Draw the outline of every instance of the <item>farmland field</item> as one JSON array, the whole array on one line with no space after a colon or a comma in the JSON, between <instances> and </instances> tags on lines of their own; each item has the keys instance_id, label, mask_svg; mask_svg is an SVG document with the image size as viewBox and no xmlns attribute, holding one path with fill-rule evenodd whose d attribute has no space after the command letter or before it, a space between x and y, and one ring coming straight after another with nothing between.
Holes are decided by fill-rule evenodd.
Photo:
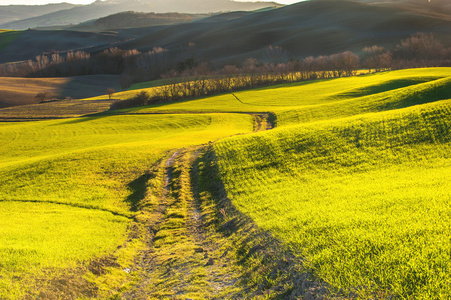
<instances>
[{"instance_id":1,"label":"farmland field","mask_svg":"<svg viewBox=\"0 0 451 300\"><path fill-rule=\"evenodd\" d=\"M450 241L451 159L450 100L397 111L286 129L276 129L269 133L246 137L237 137L221 141L215 145L221 169L221 176L234 203L242 212L251 216L259 225L275 234L290 245L294 251L307 259L306 266L337 290L341 288L368 296L372 293L388 296L393 294L408 298L439 299L450 295L449 281L451 245Z\"/></svg>"},{"instance_id":2,"label":"farmland field","mask_svg":"<svg viewBox=\"0 0 451 300\"><path fill-rule=\"evenodd\" d=\"M154 115L136 115L102 118L93 117L50 121L0 124L0 134L2 142L0 168L1 186L0 199L2 221L9 226L3 226L1 257L3 262L1 268L14 264L16 269L0 278L0 299L8 295L13 298L21 296L25 292L18 282L10 282L18 276L13 272L20 272L27 268L27 274L36 275L41 268L63 269L99 256L105 255L124 241L132 212L135 188L131 183L144 174L171 149L205 143L223 137L252 130L252 117L245 115L219 114L198 115ZM10 284L17 285L17 289L11 289ZM28 221L17 223L18 219ZM40 228L36 232L31 228Z\"/></svg>"},{"instance_id":3,"label":"farmland field","mask_svg":"<svg viewBox=\"0 0 451 300\"><path fill-rule=\"evenodd\" d=\"M127 218L96 210L78 208L48 203L35 203L0 201L0 213L2 217L0 223L0 231L2 239L0 250L0 256L2 275L0 282L0 298L22 298L24 294L24 281L30 284L31 280L28 276L45 278L53 275L63 269L76 268L79 261L88 261L94 257L113 252L117 246L124 243L126 236L127 226L130 222Z\"/></svg>"},{"instance_id":4,"label":"farmland field","mask_svg":"<svg viewBox=\"0 0 451 300\"><path fill-rule=\"evenodd\" d=\"M103 95L108 87L118 88L117 86L118 76L112 75L91 75L89 76L78 76L63 78L32 78L10 77L0 77L0 107L36 104L40 101L35 97L39 93L44 93L48 95L44 101L56 99L78 99L98 95ZM46 107L50 103L46 103L39 106L27 106L31 112L26 109L14 108L9 108L10 114L16 118L26 118L26 112L28 112L28 118L38 119L40 116L45 117L39 112L44 108L40 106ZM75 101L66 101L64 105L68 106L81 105ZM8 110L0 112L0 120L8 116ZM74 117L70 116L60 115L60 117Z\"/></svg>"},{"instance_id":5,"label":"farmland field","mask_svg":"<svg viewBox=\"0 0 451 300\"><path fill-rule=\"evenodd\" d=\"M289 244L292 249L306 259L306 267L336 290L343 288L346 292L366 298L375 295L382 298L391 296L422 299L445 299L451 296L451 243L450 211L451 199L451 99L451 94L450 69L443 69L444 73L431 70L414 72L420 76L401 79L337 92L334 83L346 88L345 81L358 83L360 78L335 80L317 91L326 91L332 95L321 100L309 93L305 96L308 107L282 112L277 116L281 124L292 124L266 133L226 139L215 144L222 179L233 202L243 212L251 216L255 222ZM412 70L367 76L368 82L375 78L395 78L399 75L413 75Z\"/></svg>"},{"instance_id":6,"label":"farmland field","mask_svg":"<svg viewBox=\"0 0 451 300\"><path fill-rule=\"evenodd\" d=\"M279 86L234 93L242 102L235 101L231 94L143 110L184 111L214 111L226 108L230 111L272 111L276 113L278 127L272 131L222 140L214 145L220 168L220 176L233 203L240 211L249 216L260 226L291 246L293 251L306 259L306 267L337 291L342 288L351 295L387 297L393 295L405 298L437 299L450 297L451 245L450 237L451 163L450 157L451 123L451 69L405 70L380 74Z\"/></svg>"},{"instance_id":7,"label":"farmland field","mask_svg":"<svg viewBox=\"0 0 451 300\"><path fill-rule=\"evenodd\" d=\"M0 203L1 227L0 270L8 269L0 278L0 298L18 299L33 289L33 278L41 278L43 271L70 269L108 255L125 242L138 209L139 193L135 184L163 159L178 149L212 142L219 177L233 206L252 220L259 229L270 234L287 247L303 263L303 267L314 279L327 285L330 293L341 297L421 299L448 299L451 295L451 130L451 68L429 68L386 72L361 76L279 85L175 103L133 108L85 117L17 123L0 122ZM272 130L253 133L252 113L272 113L277 126ZM106 110L104 96L79 101ZM138 91L129 91L114 97L125 99ZM134 255L145 246L137 243ZM31 266L25 276L23 268ZM4 110L10 119L12 111ZM12 220L27 220L19 224ZM178 211L174 215L187 215Z\"/></svg>"}]
</instances>

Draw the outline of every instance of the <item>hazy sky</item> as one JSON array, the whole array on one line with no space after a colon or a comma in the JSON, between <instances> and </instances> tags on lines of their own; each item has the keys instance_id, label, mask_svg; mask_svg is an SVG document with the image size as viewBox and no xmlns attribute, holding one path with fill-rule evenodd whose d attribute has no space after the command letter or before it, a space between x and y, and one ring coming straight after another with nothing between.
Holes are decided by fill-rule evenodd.
<instances>
[{"instance_id":1,"label":"hazy sky","mask_svg":"<svg viewBox=\"0 0 451 300\"><path fill-rule=\"evenodd\" d=\"M39 5L51 3L57 3L66 2L76 4L88 4L94 2L94 0L42 0L0 0L0 5L20 4L33 5ZM286 4L290 4L295 3L300 1L302 0L281 0L277 1L277 0L275 2ZM275 1L273 0L258 0L261 1ZM249 0L252 1L258 1L256 0ZM247 1L245 0L239 0L242 1Z\"/></svg>"}]
</instances>

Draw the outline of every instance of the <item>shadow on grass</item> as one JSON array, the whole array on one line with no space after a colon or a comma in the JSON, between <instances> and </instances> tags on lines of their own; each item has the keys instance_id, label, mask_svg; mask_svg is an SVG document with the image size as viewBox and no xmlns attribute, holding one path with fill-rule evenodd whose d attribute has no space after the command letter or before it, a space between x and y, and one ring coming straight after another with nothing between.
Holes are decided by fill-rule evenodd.
<instances>
[{"instance_id":1,"label":"shadow on grass","mask_svg":"<svg viewBox=\"0 0 451 300\"><path fill-rule=\"evenodd\" d=\"M372 95L393 90L403 88L410 86L427 82L435 80L442 78L443 77L428 77L424 78L403 79L388 81L384 83L378 84L373 85L362 88L356 89L352 91L344 93L338 94L337 97L342 98L347 98L360 97Z\"/></svg>"},{"instance_id":2,"label":"shadow on grass","mask_svg":"<svg viewBox=\"0 0 451 300\"><path fill-rule=\"evenodd\" d=\"M147 188L147 182L152 178L152 174L147 173L139 177L128 184L127 186L131 192L131 194L127 197L126 202L130 207L131 212L135 212L139 210L141 205L141 201L145 199Z\"/></svg>"},{"instance_id":3,"label":"shadow on grass","mask_svg":"<svg viewBox=\"0 0 451 300\"><path fill-rule=\"evenodd\" d=\"M123 115L124 113L120 111L106 111L104 112L96 113L74 118L58 124L56 126L72 124L77 124L98 120L104 118L110 117L112 116Z\"/></svg>"},{"instance_id":4,"label":"shadow on grass","mask_svg":"<svg viewBox=\"0 0 451 300\"><path fill-rule=\"evenodd\" d=\"M203 223L208 227L228 241L227 252L232 252L244 273L236 285L239 291L229 297L236 299L244 298L249 299L267 295L267 299L315 299L330 295L329 286L313 276L309 270L305 268L302 257L295 255L286 244L276 238L273 234L258 227L251 218L238 211L227 196L227 192L219 176L219 169L216 156L211 145L195 162L192 174L192 182L198 182L194 191L195 198L203 213Z\"/></svg>"},{"instance_id":5,"label":"shadow on grass","mask_svg":"<svg viewBox=\"0 0 451 300\"><path fill-rule=\"evenodd\" d=\"M417 105L435 102L437 101L446 100L451 98L451 77L440 79L417 87L419 89L411 90L405 97L401 97L399 101L390 102L383 105L379 108L382 110L400 109Z\"/></svg>"}]
</instances>

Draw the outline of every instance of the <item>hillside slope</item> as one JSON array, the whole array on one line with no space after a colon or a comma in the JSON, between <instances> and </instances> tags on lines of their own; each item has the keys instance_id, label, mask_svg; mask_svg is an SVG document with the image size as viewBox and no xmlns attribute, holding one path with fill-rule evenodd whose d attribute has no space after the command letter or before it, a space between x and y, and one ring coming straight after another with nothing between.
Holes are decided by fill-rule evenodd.
<instances>
[{"instance_id":1,"label":"hillside slope","mask_svg":"<svg viewBox=\"0 0 451 300\"><path fill-rule=\"evenodd\" d=\"M216 158L210 163L218 165L218 174L233 205L263 228L284 242L303 259L304 265L312 276L328 283L330 292L342 294L345 299L448 299L451 292L449 284L451 263L450 257L451 245L448 241L450 236L451 164L450 150L451 144L451 68L431 68L404 70L351 77L269 87L161 106L135 109L133 113L204 111L269 111L276 114L278 126L272 130L249 135L240 135L221 140L214 144Z\"/></svg>"},{"instance_id":2,"label":"hillside slope","mask_svg":"<svg viewBox=\"0 0 451 300\"><path fill-rule=\"evenodd\" d=\"M375 44L390 48L394 47L399 41L419 31L433 33L447 44L451 44L451 20L421 15L402 8L388 6L363 4L352 1L324 0L312 0L306 2L302 2L279 9L248 14L241 17L212 24L206 20L202 20L193 24L182 25L150 30L147 36L122 44L126 48L146 49L156 46L169 47L173 50L184 51L188 42L194 42L199 52L198 56L208 61L227 60L240 60L244 57L253 56L261 59L265 48L271 45L277 45L283 47L294 57L303 57L311 55L325 55L347 50L359 52L363 47Z\"/></svg>"},{"instance_id":3,"label":"hillside slope","mask_svg":"<svg viewBox=\"0 0 451 300\"><path fill-rule=\"evenodd\" d=\"M116 44L127 39L127 35L122 35L118 32L102 32L98 33L74 31L54 30L25 30L21 36L10 43L1 51L0 63L26 60L35 58L35 56L44 53L51 53L57 51L77 50L82 49L89 51L94 50L96 46L102 49L111 47Z\"/></svg>"},{"instance_id":4,"label":"hillside slope","mask_svg":"<svg viewBox=\"0 0 451 300\"><path fill-rule=\"evenodd\" d=\"M115 14L99 19L94 22L94 26L99 30L104 29L120 29L152 26L171 25L183 23L189 23L210 16L209 14L193 14L171 13L141 13L130 11ZM84 24L80 24L79 28Z\"/></svg>"},{"instance_id":5,"label":"hillside slope","mask_svg":"<svg viewBox=\"0 0 451 300\"><path fill-rule=\"evenodd\" d=\"M157 298L224 299L448 299L450 295L451 211L451 67L402 70L265 87L198 99L122 110L64 120L42 120L38 122L0 122L0 136L4 146L0 150L0 223L1 257L0 298L14 300L23 298L142 299ZM72 101L53 102L53 114L42 119L65 117L57 109L71 105ZM80 101L101 106L98 100L85 99ZM269 116L278 125L273 129Z\"/></svg>"},{"instance_id":6,"label":"hillside slope","mask_svg":"<svg viewBox=\"0 0 451 300\"><path fill-rule=\"evenodd\" d=\"M125 49L135 49L146 51L156 47L164 47L177 56L187 51L187 44L194 43L196 59L220 64L227 63L241 63L246 57L264 58L265 49L271 45L285 48L291 57L301 57L327 55L349 50L359 53L365 47L375 45L392 48L402 40L418 32L432 33L447 46L451 46L451 20L445 17L433 16L413 11L410 5L395 6L390 3L369 4L347 0L311 0L276 9L253 12L236 12L217 15L186 24L166 26L156 26L87 34L73 31L29 31L1 52L1 62L5 62L30 59L45 51L54 50L84 49L89 52L98 51L115 46ZM89 31L89 25L84 29L76 29Z\"/></svg>"},{"instance_id":7,"label":"hillside slope","mask_svg":"<svg viewBox=\"0 0 451 300\"><path fill-rule=\"evenodd\" d=\"M361 2L377 5L382 5L394 7L401 8L420 14L441 18L444 18L450 20L451 18L451 2L444 0L425 1L423 0L388 0L384 1L372 0L357 0Z\"/></svg>"},{"instance_id":8,"label":"hillside slope","mask_svg":"<svg viewBox=\"0 0 451 300\"><path fill-rule=\"evenodd\" d=\"M162 13L170 12L189 13L205 13L227 11L246 10L255 10L270 6L282 6L273 2L237 2L229 0L186 0L182 1L178 0L137 0L133 1L119 0L109 0L105 1L97 1L91 4L58 11L28 19L2 24L5 29L22 29L46 26L64 25L75 24L125 11L149 12Z\"/></svg>"},{"instance_id":9,"label":"hillside slope","mask_svg":"<svg viewBox=\"0 0 451 300\"><path fill-rule=\"evenodd\" d=\"M3 28L3 24L7 23L35 17L42 15L51 13L62 10L70 9L75 7L76 5L71 4L67 3L62 3L58 4L38 5L0 5L0 28Z\"/></svg>"},{"instance_id":10,"label":"hillside slope","mask_svg":"<svg viewBox=\"0 0 451 300\"><path fill-rule=\"evenodd\" d=\"M451 264L449 254L451 249L449 241L451 160L449 154L451 144L450 117L451 101L447 100L393 111L291 127L252 136L230 138L216 144L221 177L234 204L264 228L282 239L306 259L306 266L317 276L331 285L331 290L338 291L342 288L350 299L448 299L451 292L449 285Z\"/></svg>"}]
</instances>

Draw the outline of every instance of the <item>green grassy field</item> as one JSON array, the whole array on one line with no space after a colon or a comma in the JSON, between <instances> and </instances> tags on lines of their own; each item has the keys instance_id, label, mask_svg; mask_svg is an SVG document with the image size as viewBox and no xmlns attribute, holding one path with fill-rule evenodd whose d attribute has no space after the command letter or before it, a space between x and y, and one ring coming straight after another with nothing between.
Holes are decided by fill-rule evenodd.
<instances>
[{"instance_id":1,"label":"green grassy field","mask_svg":"<svg viewBox=\"0 0 451 300\"><path fill-rule=\"evenodd\" d=\"M127 109L95 116L21 123L0 123L0 206L2 241L0 271L15 265L0 278L0 298L20 299L31 285L31 278L38 277L42 269L57 270L82 265L97 257L105 256L125 240L141 194L140 179L171 150L212 142L219 164L219 175L233 204L263 229L273 234L303 260L305 268L318 280L328 283L332 293L343 289L346 295L368 298L445 299L451 297L451 229L450 225L451 175L451 67L394 71L354 77L279 85L183 102ZM252 131L252 112L272 112L276 117L276 128L270 131L241 135ZM99 97L80 101L104 106ZM138 91L130 91L114 97L125 99ZM22 270L29 266L30 270L25 277ZM69 223L73 228L69 233L65 230ZM76 247L66 249L71 240ZM92 246L102 250L93 254ZM18 218L26 220L22 223L15 222Z\"/></svg>"},{"instance_id":2,"label":"green grassy field","mask_svg":"<svg viewBox=\"0 0 451 300\"><path fill-rule=\"evenodd\" d=\"M451 167L450 153L451 125L451 68L394 71L357 77L336 79L270 87L234 93L242 102L238 102L232 95L224 95L169 105L136 110L141 112L166 111L270 111L276 114L278 127L272 131L226 139L215 144L221 172L220 176L233 203L242 212L250 216L262 228L273 233L306 260L306 266L316 278L327 282L335 292L343 288L346 294L368 297L391 297L425 299L448 299L451 295L450 191Z\"/></svg>"},{"instance_id":3,"label":"green grassy field","mask_svg":"<svg viewBox=\"0 0 451 300\"><path fill-rule=\"evenodd\" d=\"M323 102L293 111L282 111L278 116L279 123L288 124L272 131L249 136L237 137L218 142L215 146L221 168L221 177L234 204L243 212L251 216L258 224L289 244L295 252L306 258L306 266L319 278L329 283L336 292L342 287L346 292L365 298L376 295L383 298L392 295L403 298L446 299L451 295L450 281L451 259L450 227L451 173L450 145L451 137L451 100L437 101L451 97L450 78L436 79L432 81L423 80L405 81L406 88L390 84L374 91L377 85L345 91L343 101L332 88L321 90L333 93L330 97L325 97ZM388 77L402 73L411 75L411 70L367 77ZM342 79L331 82L346 82ZM387 91L390 86L397 89Z\"/></svg>"},{"instance_id":4,"label":"green grassy field","mask_svg":"<svg viewBox=\"0 0 451 300\"><path fill-rule=\"evenodd\" d=\"M21 35L23 34L23 31L19 31L7 30L0 29L0 50L4 49L7 46Z\"/></svg>"},{"instance_id":5,"label":"green grassy field","mask_svg":"<svg viewBox=\"0 0 451 300\"><path fill-rule=\"evenodd\" d=\"M0 213L2 221L2 239L0 253L2 270L10 270L0 278L0 298L9 297L13 299L22 296L26 291L26 282L30 277L37 276L42 268L64 269L108 254L126 239L126 233L136 204L139 200L140 186L133 184L170 150L204 143L235 134L252 131L252 116L236 114L204 114L198 115L137 115L77 118L73 119L18 123L0 123L0 137L2 141L0 165ZM27 269L25 278L11 284L23 268ZM9 265L15 265L11 271Z\"/></svg>"},{"instance_id":6,"label":"green grassy field","mask_svg":"<svg viewBox=\"0 0 451 300\"><path fill-rule=\"evenodd\" d=\"M114 251L118 245L124 244L126 238L128 219L120 216L115 216L110 213L96 210L76 208L68 206L45 203L8 202L0 201L0 208L1 219L0 224L1 243L0 250L0 267L2 275L0 282L0 299L23 299L26 290L40 284L31 280L35 278L47 279L64 269L75 268L82 262L91 260L92 258L108 254Z\"/></svg>"},{"instance_id":7,"label":"green grassy field","mask_svg":"<svg viewBox=\"0 0 451 300\"><path fill-rule=\"evenodd\" d=\"M337 292L340 288L369 297L372 293L388 296L392 294L402 298L443 299L450 295L451 245L450 240L451 142L451 100L391 112L373 114L317 124L274 130L264 134L226 139L215 145L221 168L221 177L234 204L244 213L249 215L262 227L289 244L295 252L306 258L306 265L316 276L329 283Z\"/></svg>"},{"instance_id":8,"label":"green grassy field","mask_svg":"<svg viewBox=\"0 0 451 300\"><path fill-rule=\"evenodd\" d=\"M179 112L200 111L217 112L221 111L240 112L258 112L267 111L276 113L278 118L278 126L310 121L348 116L366 112L377 112L383 110L398 108L446 98L450 83L450 68L431 68L430 69L404 70L372 74L362 76L312 81L266 87L234 93L240 101L230 94L226 94L192 101L187 101L168 105L164 105L143 109L134 109L143 112ZM425 100L430 94L434 97L429 100Z\"/></svg>"},{"instance_id":9,"label":"green grassy field","mask_svg":"<svg viewBox=\"0 0 451 300\"><path fill-rule=\"evenodd\" d=\"M122 200L130 196L126 185L148 169L170 149L205 143L223 137L252 130L252 118L246 115L208 114L203 115L179 115L175 117L170 115L139 115L100 117L91 117L67 120L18 123L3 123L0 127L0 133L3 143L0 164L1 187L0 198L7 200L37 200L70 203L122 212L128 211L131 206Z\"/></svg>"},{"instance_id":10,"label":"green grassy field","mask_svg":"<svg viewBox=\"0 0 451 300\"><path fill-rule=\"evenodd\" d=\"M393 296L404 298L444 299L451 296L450 196L451 163L450 156L451 92L451 69L447 68L404 70L363 76L276 86L235 93L239 101L231 94L142 109L130 109L141 113L162 112L232 111L239 112L267 111L276 113L278 128L272 131L226 139L215 144L221 170L221 178L232 201L242 212L250 216L259 226L273 233L306 260L306 266L319 279L329 283L334 291L342 289L350 295L386 297Z\"/></svg>"}]
</instances>

